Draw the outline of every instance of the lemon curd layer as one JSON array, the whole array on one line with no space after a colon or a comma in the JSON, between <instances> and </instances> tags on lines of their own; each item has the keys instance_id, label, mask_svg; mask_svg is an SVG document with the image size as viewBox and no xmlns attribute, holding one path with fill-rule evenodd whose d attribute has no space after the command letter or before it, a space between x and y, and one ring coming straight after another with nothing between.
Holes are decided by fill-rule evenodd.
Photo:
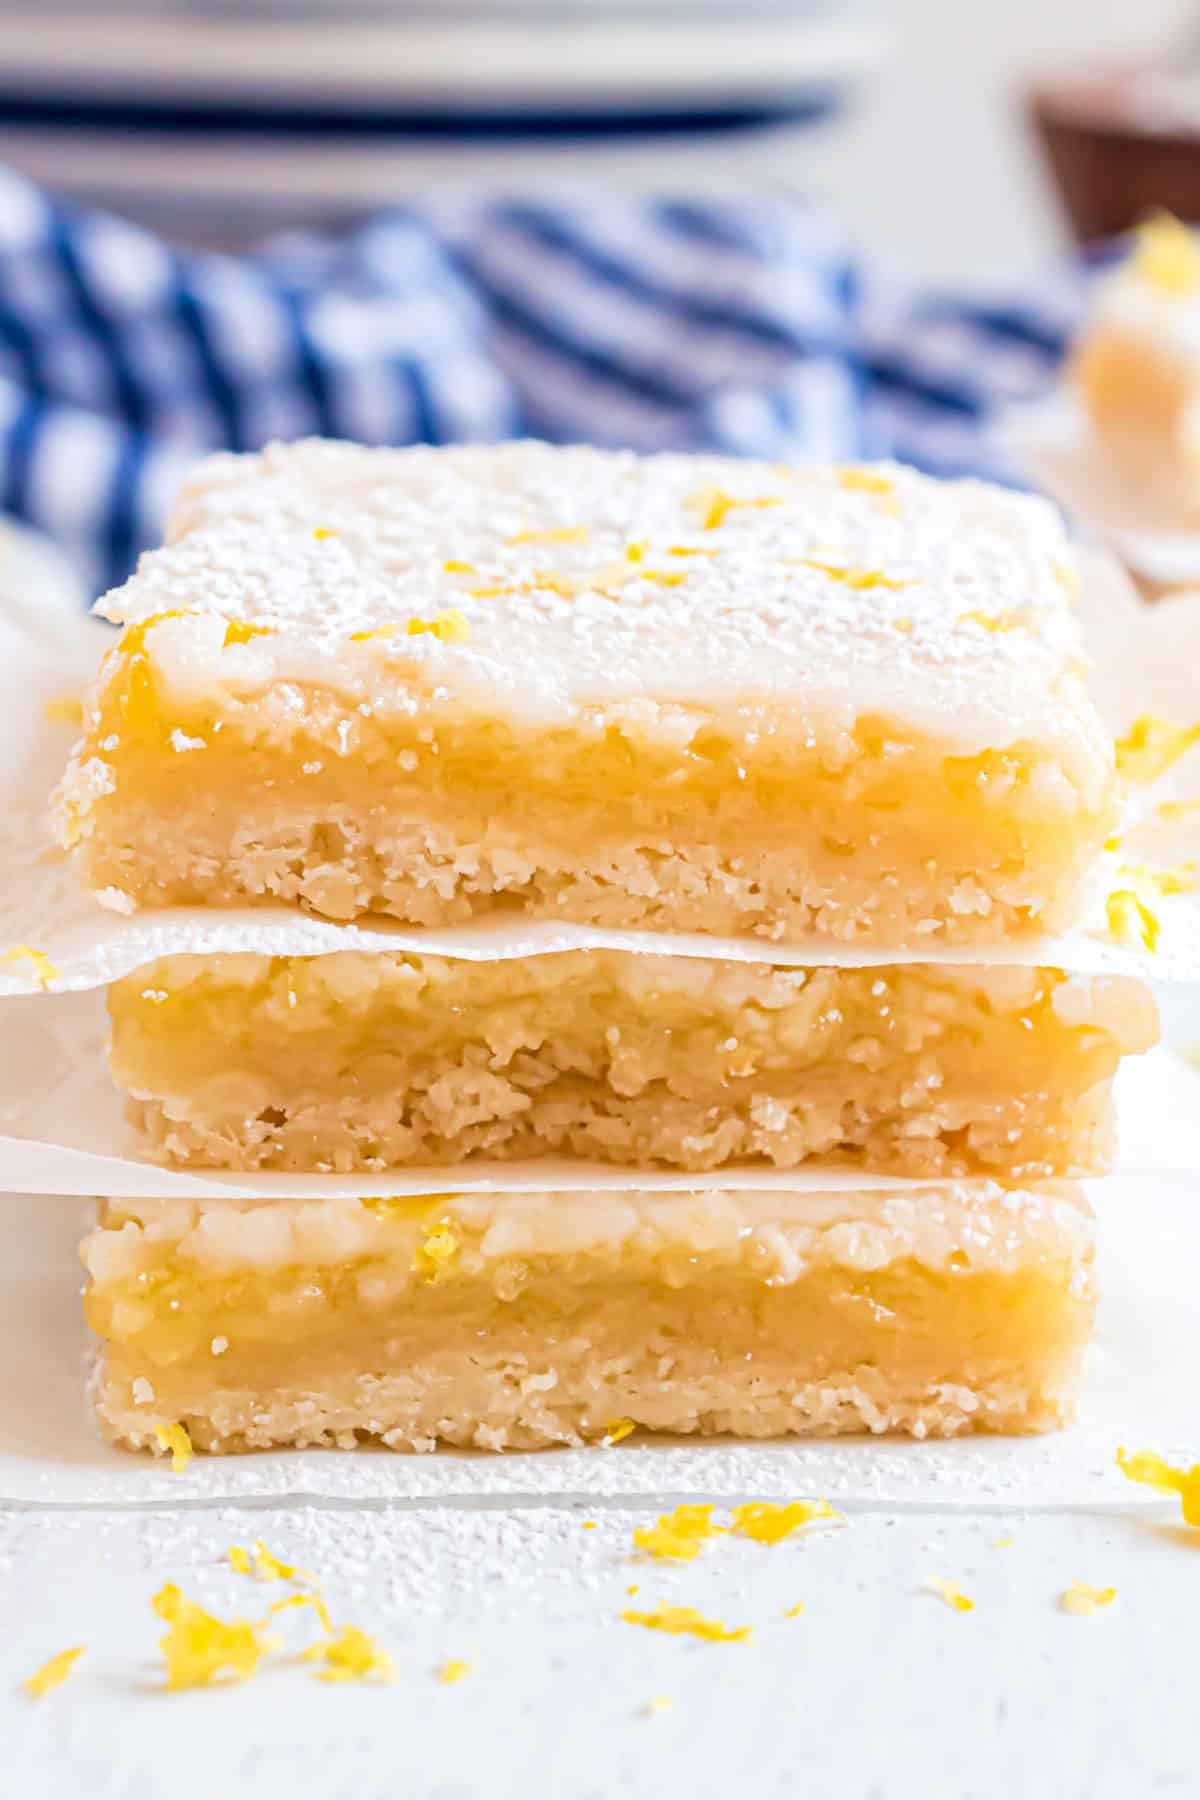
<instances>
[{"instance_id":1,"label":"lemon curd layer","mask_svg":"<svg viewBox=\"0 0 1200 1800\"><path fill-rule=\"evenodd\" d=\"M222 1202L108 1201L84 1249L87 1320L104 1344L94 1390L104 1431L132 1447L159 1447L155 1427L181 1422L198 1449L224 1450L379 1439L394 1448L430 1449L439 1441L503 1450L602 1438L621 1420L649 1430L761 1436L870 1430L939 1433L1047 1430L1068 1417L1091 1317L1092 1217L1078 1191L1064 1184L1030 1192L968 1182L914 1194L534 1194L431 1197L418 1201Z\"/></svg>"},{"instance_id":2,"label":"lemon curd layer","mask_svg":"<svg viewBox=\"0 0 1200 1800\"><path fill-rule=\"evenodd\" d=\"M811 929L896 943L924 931L967 942L1063 924L1114 815L1112 754L1083 686L1068 542L1048 505L974 484L945 484L896 468L812 468L524 446L383 452L312 442L206 463L178 501L170 542L101 608L127 629L103 665L59 804L60 829L91 886L116 905L292 899L339 919L376 911L441 925L504 905L572 920L770 935Z\"/></svg>"},{"instance_id":3,"label":"lemon curd layer","mask_svg":"<svg viewBox=\"0 0 1200 1800\"><path fill-rule=\"evenodd\" d=\"M1015 1179L1101 1170L1111 1154L1110 1083L1121 1056L1149 1048L1158 1030L1150 991L1131 979L1072 977L1050 970L922 965L797 969L611 951L581 951L483 963L416 955L345 952L310 958L178 956L140 969L110 988L111 1067L151 1153L170 1162L223 1167L345 1170L560 1154L697 1169L757 1159L788 1168L815 1156L913 1176L994 1172Z\"/></svg>"}]
</instances>

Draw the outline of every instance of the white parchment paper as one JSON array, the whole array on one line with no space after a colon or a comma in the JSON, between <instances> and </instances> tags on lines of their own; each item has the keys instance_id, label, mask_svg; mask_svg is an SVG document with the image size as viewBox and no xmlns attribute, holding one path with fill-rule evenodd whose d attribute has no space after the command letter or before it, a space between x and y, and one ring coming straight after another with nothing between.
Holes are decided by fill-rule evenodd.
<instances>
[{"instance_id":1,"label":"white parchment paper","mask_svg":"<svg viewBox=\"0 0 1200 1800\"><path fill-rule=\"evenodd\" d=\"M871 966L902 962L984 962L1058 967L1085 973L1132 973L1165 980L1200 981L1200 900L1192 894L1155 902L1162 934L1154 956L1113 943L1105 923L1104 898L1124 881L1115 855L1097 871L1085 924L1068 935L1033 937L989 949L950 949L920 941L903 948L848 947L814 935L781 943L761 939L605 930L505 917L444 931L407 928L387 921L341 926L283 906L238 909L172 908L125 915L106 910L80 889L64 856L51 844L45 801L65 764L73 730L45 719L45 700L82 687L98 661L101 626L76 620L67 634L51 619L45 623L0 620L0 970L0 996L38 992L45 972L21 956L4 961L3 952L26 944L48 957L56 972L49 986L59 992L106 983L165 954L247 951L271 955L311 955L340 950L393 950L490 960L593 947L791 965ZM1200 604L1176 612L1170 632L1154 621L1110 562L1093 556L1085 563L1084 626L1095 661L1094 691L1109 723L1118 732L1138 713L1151 710L1188 725L1199 711L1193 671L1200 666ZM1160 797L1200 796L1200 752L1197 748L1173 770ZM1164 846L1175 861L1200 843L1200 814L1180 822ZM1159 856L1155 843L1139 840L1129 854Z\"/></svg>"},{"instance_id":2,"label":"white parchment paper","mask_svg":"<svg viewBox=\"0 0 1200 1800\"><path fill-rule=\"evenodd\" d=\"M235 1458L195 1458L185 1471L110 1448L98 1440L83 1396L88 1345L79 1310L76 1246L87 1220L80 1201L8 1197L0 1207L0 1504L123 1506L289 1500L352 1504L456 1501L548 1503L571 1497L788 1498L825 1494L835 1501L1018 1511L1041 1508L1162 1505L1148 1490L1132 1486L1113 1466L1117 1446L1152 1448L1190 1464L1200 1453L1200 1340L1196 1325L1200 1270L1200 1177L1186 1181L1112 1180L1096 1185L1091 1198L1101 1216L1101 1307L1079 1422L1066 1432L1043 1438L911 1442L861 1439L809 1443L651 1442L632 1438L615 1447L502 1456L453 1452L411 1457L383 1452L282 1452Z\"/></svg>"}]
</instances>

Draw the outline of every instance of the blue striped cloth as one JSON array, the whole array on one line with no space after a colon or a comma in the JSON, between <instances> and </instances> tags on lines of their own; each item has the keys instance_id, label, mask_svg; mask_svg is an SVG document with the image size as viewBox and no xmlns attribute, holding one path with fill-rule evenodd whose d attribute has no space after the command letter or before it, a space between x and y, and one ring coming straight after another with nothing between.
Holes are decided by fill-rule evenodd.
<instances>
[{"instance_id":1,"label":"blue striped cloth","mask_svg":"<svg viewBox=\"0 0 1200 1800\"><path fill-rule=\"evenodd\" d=\"M864 270L828 222L795 200L440 201L388 211L342 237L287 236L244 258L179 251L116 217L59 206L15 174L0 169L0 507L49 533L75 557L94 592L125 578L141 548L159 539L167 499L189 462L208 447L243 449L312 432L374 443L492 441L515 435L653 448L711 449L776 459L897 457L938 473L1007 474L988 430L997 407L1042 388L1057 363L1081 302L1081 275L1065 270L1055 286L989 303L915 295Z\"/></svg>"}]
</instances>

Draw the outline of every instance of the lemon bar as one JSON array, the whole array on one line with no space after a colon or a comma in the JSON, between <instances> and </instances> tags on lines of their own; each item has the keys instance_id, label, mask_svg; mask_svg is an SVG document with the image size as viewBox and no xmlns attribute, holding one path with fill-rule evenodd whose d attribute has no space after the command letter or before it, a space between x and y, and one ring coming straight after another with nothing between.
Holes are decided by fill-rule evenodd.
<instances>
[{"instance_id":1,"label":"lemon bar","mask_svg":"<svg viewBox=\"0 0 1200 1800\"><path fill-rule=\"evenodd\" d=\"M181 1423L197 1449L219 1451L380 1441L394 1449L429 1450L440 1442L499 1450L581 1443L628 1429L757 1437L870 1431L946 1435L970 1431L1035 1432L1067 1420L1092 1314L1093 1218L1079 1190L1067 1184L1027 1191L974 1181L914 1194L590 1193L438 1196L417 1201L107 1201L84 1250L87 1319L102 1344L93 1393L104 1433L129 1447L160 1448L155 1428Z\"/></svg>"},{"instance_id":2,"label":"lemon bar","mask_svg":"<svg viewBox=\"0 0 1200 1800\"><path fill-rule=\"evenodd\" d=\"M1162 216L1142 228L1133 255L1102 281L1072 357L1071 373L1101 451L1114 476L1132 493L1153 501L1159 511L1183 522L1200 523L1200 246L1191 232L1174 220Z\"/></svg>"},{"instance_id":3,"label":"lemon bar","mask_svg":"<svg viewBox=\"0 0 1200 1800\"><path fill-rule=\"evenodd\" d=\"M349 1170L562 1154L697 1170L756 1159L787 1169L815 1156L914 1177L985 1173L1016 1179L1099 1172L1111 1158L1111 1081L1121 1056L1149 1048L1158 1033L1152 994L1131 978L1071 977L1049 969L926 965L802 969L596 949L485 963L406 954L345 952L309 958L173 956L135 972L110 988L111 1067L150 1154L165 1162L240 1169Z\"/></svg>"},{"instance_id":4,"label":"lemon bar","mask_svg":"<svg viewBox=\"0 0 1200 1800\"><path fill-rule=\"evenodd\" d=\"M1048 502L890 467L789 467L674 455L657 457L540 445L388 451L309 441L205 463L178 500L167 544L99 608L126 628L102 666L56 815L88 886L114 907L295 901L336 920L376 913L439 927L500 909L599 925L779 936L809 931L897 945L928 934L964 944L1065 925L1114 816L1113 750L1087 695L1071 600L1071 550Z\"/></svg>"}]
</instances>

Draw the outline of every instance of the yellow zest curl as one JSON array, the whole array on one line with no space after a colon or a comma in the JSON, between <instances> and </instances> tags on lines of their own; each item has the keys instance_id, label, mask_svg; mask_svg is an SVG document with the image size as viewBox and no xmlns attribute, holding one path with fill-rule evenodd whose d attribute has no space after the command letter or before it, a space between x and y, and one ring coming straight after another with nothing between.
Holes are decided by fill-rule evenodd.
<instances>
[{"instance_id":1,"label":"yellow zest curl","mask_svg":"<svg viewBox=\"0 0 1200 1800\"><path fill-rule=\"evenodd\" d=\"M691 509L699 513L702 530L716 530L723 524L730 513L739 509L765 509L782 504L782 496L770 496L758 498L741 498L735 497L716 487L706 487L692 494L685 503Z\"/></svg>"},{"instance_id":2,"label":"yellow zest curl","mask_svg":"<svg viewBox=\"0 0 1200 1800\"><path fill-rule=\"evenodd\" d=\"M699 1555L702 1543L717 1536L726 1534L725 1529L712 1524L713 1504L677 1506L672 1513L660 1516L655 1526L635 1528L632 1534L635 1547L647 1555L666 1560L691 1561Z\"/></svg>"},{"instance_id":3,"label":"yellow zest curl","mask_svg":"<svg viewBox=\"0 0 1200 1800\"><path fill-rule=\"evenodd\" d=\"M803 1527L819 1522L842 1523L842 1517L823 1499L812 1501L802 1500L784 1504L753 1502L731 1507L734 1533L768 1545L778 1543Z\"/></svg>"},{"instance_id":4,"label":"yellow zest curl","mask_svg":"<svg viewBox=\"0 0 1200 1800\"><path fill-rule=\"evenodd\" d=\"M1200 1528L1200 1462L1187 1469L1175 1467L1153 1452L1145 1451L1129 1454L1121 1447L1117 1453L1117 1465L1130 1480L1153 1488L1160 1492L1179 1494L1184 1522L1189 1526Z\"/></svg>"},{"instance_id":5,"label":"yellow zest curl","mask_svg":"<svg viewBox=\"0 0 1200 1800\"><path fill-rule=\"evenodd\" d=\"M879 570L839 564L810 558L795 559L799 566L807 567L822 573L856 592L879 589L898 591L911 584L905 581L891 578Z\"/></svg>"},{"instance_id":6,"label":"yellow zest curl","mask_svg":"<svg viewBox=\"0 0 1200 1800\"><path fill-rule=\"evenodd\" d=\"M173 1472L181 1472L186 1469L193 1455L193 1449L189 1435L185 1427L180 1422L174 1422L168 1425L155 1425L154 1432L159 1445L170 1452L172 1468Z\"/></svg>"},{"instance_id":7,"label":"yellow zest curl","mask_svg":"<svg viewBox=\"0 0 1200 1800\"><path fill-rule=\"evenodd\" d=\"M261 1660L278 1646L277 1640L263 1635L261 1626L247 1620L223 1621L183 1597L177 1585L167 1583L152 1600L153 1609L171 1628L159 1643L166 1665L168 1688L173 1691L210 1685L222 1678L237 1682L247 1680L255 1673Z\"/></svg>"},{"instance_id":8,"label":"yellow zest curl","mask_svg":"<svg viewBox=\"0 0 1200 1800\"><path fill-rule=\"evenodd\" d=\"M1184 728L1175 726L1155 715L1147 714L1138 717L1125 735L1115 741L1116 771L1126 779L1141 784L1155 782L1200 739L1200 724Z\"/></svg>"},{"instance_id":9,"label":"yellow zest curl","mask_svg":"<svg viewBox=\"0 0 1200 1800\"><path fill-rule=\"evenodd\" d=\"M1116 890L1108 896L1106 903L1106 916L1109 932L1115 941L1128 948L1143 948L1152 953L1156 952L1161 928L1158 918L1132 889Z\"/></svg>"},{"instance_id":10,"label":"yellow zest curl","mask_svg":"<svg viewBox=\"0 0 1200 1800\"><path fill-rule=\"evenodd\" d=\"M357 1627L344 1625L336 1634L310 1647L302 1653L302 1660L309 1662L322 1662L326 1665L319 1673L318 1679L329 1682L342 1682L375 1678L384 1683L391 1683L396 1676L390 1656L377 1645L374 1639Z\"/></svg>"},{"instance_id":11,"label":"yellow zest curl","mask_svg":"<svg viewBox=\"0 0 1200 1800\"><path fill-rule=\"evenodd\" d=\"M23 1686L26 1695L32 1699L40 1699L63 1684L71 1673L76 1662L84 1653L86 1646L76 1646L62 1651L50 1659L24 1681Z\"/></svg>"},{"instance_id":12,"label":"yellow zest curl","mask_svg":"<svg viewBox=\"0 0 1200 1800\"><path fill-rule=\"evenodd\" d=\"M964 1613L973 1611L976 1603L953 1583L940 1577L931 1577L926 1584L927 1590L943 1600L945 1604L953 1610Z\"/></svg>"},{"instance_id":13,"label":"yellow zest curl","mask_svg":"<svg viewBox=\"0 0 1200 1800\"><path fill-rule=\"evenodd\" d=\"M1100 1589L1075 1578L1059 1597L1059 1605L1063 1611L1079 1616L1091 1616L1101 1607L1111 1604L1116 1598L1117 1590L1112 1587Z\"/></svg>"},{"instance_id":14,"label":"yellow zest curl","mask_svg":"<svg viewBox=\"0 0 1200 1800\"><path fill-rule=\"evenodd\" d=\"M621 1441L633 1433L636 1429L636 1424L633 1419L626 1417L609 1420L605 1430L605 1442L611 1446Z\"/></svg>"},{"instance_id":15,"label":"yellow zest curl","mask_svg":"<svg viewBox=\"0 0 1200 1800\"><path fill-rule=\"evenodd\" d=\"M271 635L269 628L256 625L240 618L227 622L222 647L245 644L256 638Z\"/></svg>"},{"instance_id":16,"label":"yellow zest curl","mask_svg":"<svg viewBox=\"0 0 1200 1800\"><path fill-rule=\"evenodd\" d=\"M690 1635L710 1642L736 1642L749 1640L752 1634L752 1627L729 1628L719 1621L707 1619L693 1607L664 1605L651 1611L643 1612L625 1609L620 1615L623 1621L675 1635Z\"/></svg>"}]
</instances>

